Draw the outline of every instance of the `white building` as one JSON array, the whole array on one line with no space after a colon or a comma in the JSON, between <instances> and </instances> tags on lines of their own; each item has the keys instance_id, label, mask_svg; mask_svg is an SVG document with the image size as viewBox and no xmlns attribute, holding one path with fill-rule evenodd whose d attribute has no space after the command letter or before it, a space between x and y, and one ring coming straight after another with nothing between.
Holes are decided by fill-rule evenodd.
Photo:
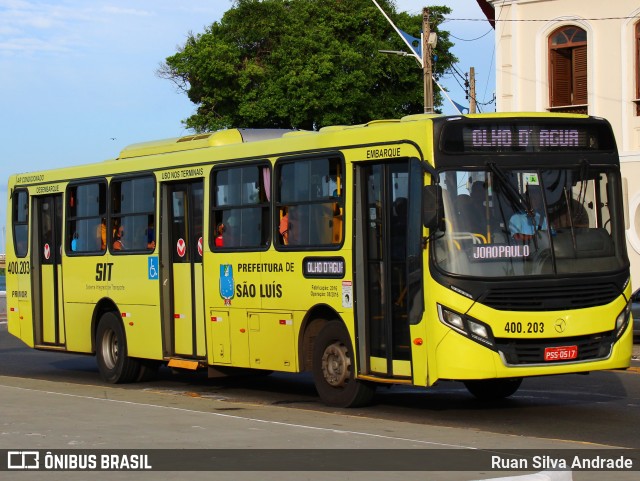
<instances>
[{"instance_id":1,"label":"white building","mask_svg":"<svg viewBox=\"0 0 640 481\"><path fill-rule=\"evenodd\" d=\"M636 0L477 0L495 29L497 111L552 111L585 113L609 119L615 133L622 164L622 174L628 185L627 198L629 205L627 244L631 265L634 290L640 287L640 2Z\"/></svg>"}]
</instances>

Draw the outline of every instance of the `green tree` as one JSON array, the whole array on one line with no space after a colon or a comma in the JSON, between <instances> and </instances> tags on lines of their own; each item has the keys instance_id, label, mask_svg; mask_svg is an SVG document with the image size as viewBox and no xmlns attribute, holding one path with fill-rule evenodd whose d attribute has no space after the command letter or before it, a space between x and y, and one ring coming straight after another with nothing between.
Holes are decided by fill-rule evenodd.
<instances>
[{"instance_id":1,"label":"green tree","mask_svg":"<svg viewBox=\"0 0 640 481\"><path fill-rule=\"evenodd\" d=\"M233 7L201 34L189 34L184 46L161 65L157 72L159 76L173 81L197 107L196 113L182 122L189 128L201 132L231 127L262 127L315 129L328 125L361 123L380 118L396 118L404 115L423 112L423 77L419 66L413 58L380 54L378 50L409 50L370 0L236 0ZM450 52L451 44L448 32L439 29L444 15L451 12L448 7L430 7L433 31L438 33L434 74L437 78L457 60ZM420 36L423 16L398 13L393 0L379 0L380 4L400 29L416 37ZM441 106L442 98L435 88L435 107Z\"/></svg>"}]
</instances>

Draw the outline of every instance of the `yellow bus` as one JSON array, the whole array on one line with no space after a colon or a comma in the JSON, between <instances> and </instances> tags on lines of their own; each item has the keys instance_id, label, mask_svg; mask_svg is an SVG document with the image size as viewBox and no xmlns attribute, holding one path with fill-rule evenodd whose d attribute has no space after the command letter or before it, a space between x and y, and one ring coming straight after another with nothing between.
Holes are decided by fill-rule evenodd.
<instances>
[{"instance_id":1,"label":"yellow bus","mask_svg":"<svg viewBox=\"0 0 640 481\"><path fill-rule=\"evenodd\" d=\"M352 126L331 126L313 132L233 129L129 146L115 159L89 165L13 175L8 185L7 292L9 332L35 349L96 355L101 377L112 384L145 380L162 364L181 369L207 369L212 377L244 370L311 372L321 401L337 407L371 403L377 384L401 384L427 387L446 380L462 381L472 394L483 399L511 396L525 377L628 368L632 350L629 265L625 245L623 186L613 132L605 120L588 116L532 113L449 116L419 115Z\"/></svg>"}]
</instances>

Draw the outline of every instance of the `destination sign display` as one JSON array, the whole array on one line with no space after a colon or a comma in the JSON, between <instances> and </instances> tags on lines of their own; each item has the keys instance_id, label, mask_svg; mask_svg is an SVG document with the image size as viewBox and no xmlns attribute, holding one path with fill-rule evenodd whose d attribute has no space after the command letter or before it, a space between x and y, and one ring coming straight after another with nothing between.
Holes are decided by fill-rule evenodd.
<instances>
[{"instance_id":1,"label":"destination sign display","mask_svg":"<svg viewBox=\"0 0 640 481\"><path fill-rule=\"evenodd\" d=\"M495 147L521 148L536 147L555 147L578 148L588 146L588 139L585 134L576 128L558 129L540 129L536 131L532 129L517 129L513 131L509 129L496 129L479 128L470 130L470 141L472 148ZM466 137L469 137L468 131Z\"/></svg>"},{"instance_id":2,"label":"destination sign display","mask_svg":"<svg viewBox=\"0 0 640 481\"><path fill-rule=\"evenodd\" d=\"M580 151L610 151L613 147L610 132L606 129L604 124L572 123L527 123L506 121L502 123L473 123L449 124L444 128L441 140L441 149L447 153L500 152Z\"/></svg>"},{"instance_id":3,"label":"destination sign display","mask_svg":"<svg viewBox=\"0 0 640 481\"><path fill-rule=\"evenodd\" d=\"M335 278L342 279L345 275L345 262L343 257L305 257L303 261L303 274L305 278Z\"/></svg>"}]
</instances>

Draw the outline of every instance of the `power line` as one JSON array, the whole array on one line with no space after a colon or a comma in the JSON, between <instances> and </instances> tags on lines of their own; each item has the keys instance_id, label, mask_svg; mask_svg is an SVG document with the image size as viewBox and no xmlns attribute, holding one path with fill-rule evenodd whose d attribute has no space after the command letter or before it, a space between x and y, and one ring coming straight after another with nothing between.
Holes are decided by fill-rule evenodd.
<instances>
[{"instance_id":1,"label":"power line","mask_svg":"<svg viewBox=\"0 0 640 481\"><path fill-rule=\"evenodd\" d=\"M495 30L491 29L485 33L484 34L472 39L466 39L460 38L454 35L449 32L449 36L457 40L468 42L475 41L480 39L484 37Z\"/></svg>"},{"instance_id":2,"label":"power line","mask_svg":"<svg viewBox=\"0 0 640 481\"><path fill-rule=\"evenodd\" d=\"M463 80L465 79L465 75L460 72L456 67L456 64L451 64L451 68L453 69L455 74L456 74Z\"/></svg>"},{"instance_id":3,"label":"power line","mask_svg":"<svg viewBox=\"0 0 640 481\"><path fill-rule=\"evenodd\" d=\"M617 20L640 18L640 14L637 15L614 17L586 18L578 17L568 17L549 19L496 19L492 21L497 22L544 22L577 21L594 21ZM444 17L448 21L471 21L484 22L488 21L487 18L458 18Z\"/></svg>"},{"instance_id":4,"label":"power line","mask_svg":"<svg viewBox=\"0 0 640 481\"><path fill-rule=\"evenodd\" d=\"M495 102L495 95L491 100L487 102L479 102L477 95L472 97L469 90L468 78L466 74L462 74L458 69L454 63L450 67L449 71L452 75L452 77L456 82L459 86L465 93L467 100L471 98L476 101L476 106L481 114L482 111L479 107L489 106ZM460 80L462 80L462 84Z\"/></svg>"},{"instance_id":5,"label":"power line","mask_svg":"<svg viewBox=\"0 0 640 481\"><path fill-rule=\"evenodd\" d=\"M456 78L456 75L453 75L454 80L456 81L462 90L466 92L467 90L467 86L462 84L458 78ZM451 72L456 74L464 81L462 82L466 82L466 78L460 74L457 70L453 64L452 67L452 68L456 70L455 72Z\"/></svg>"}]
</instances>

